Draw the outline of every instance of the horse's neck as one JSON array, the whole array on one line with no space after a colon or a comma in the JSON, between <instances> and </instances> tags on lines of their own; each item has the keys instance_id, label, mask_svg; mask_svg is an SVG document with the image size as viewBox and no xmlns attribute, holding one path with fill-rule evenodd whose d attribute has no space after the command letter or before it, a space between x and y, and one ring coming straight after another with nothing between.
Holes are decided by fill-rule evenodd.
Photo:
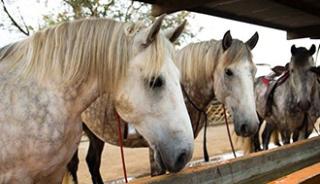
<instances>
[{"instance_id":1,"label":"horse's neck","mask_svg":"<svg viewBox=\"0 0 320 184\"><path fill-rule=\"evenodd\" d=\"M274 94L274 102L277 108L278 110L279 108L279 112L282 111L287 111L289 106L286 105L288 102L293 100L294 96L293 92L292 87L290 84L290 78L288 78L288 79L276 88Z\"/></svg>"},{"instance_id":2,"label":"horse's neck","mask_svg":"<svg viewBox=\"0 0 320 184\"><path fill-rule=\"evenodd\" d=\"M203 84L205 85L200 86L195 84L185 82L185 83L182 84L185 90L186 94L183 95L188 95L188 97L185 96L185 101L191 121L194 132L195 137L195 139L201 129L204 125L205 121L205 118L203 112L206 112L208 106L210 102L213 98L214 97L213 90L212 86ZM198 110L201 108L202 112Z\"/></svg>"},{"instance_id":3,"label":"horse's neck","mask_svg":"<svg viewBox=\"0 0 320 184\"><path fill-rule=\"evenodd\" d=\"M80 114L84 111L97 99L99 95L97 85L97 81L95 80L91 80L87 82L85 82L77 86L74 86L66 87L61 91L64 99L66 103L67 107L71 107L73 109L74 113L80 116Z\"/></svg>"},{"instance_id":4,"label":"horse's neck","mask_svg":"<svg viewBox=\"0 0 320 184\"><path fill-rule=\"evenodd\" d=\"M299 127L303 121L304 116L303 112L297 110L297 99L296 95L293 90L293 87L290 82L290 78L288 78L285 82L276 89L274 96L274 100L275 106L273 106L273 120L279 124L277 126L281 129L285 129L294 130Z\"/></svg>"},{"instance_id":5,"label":"horse's neck","mask_svg":"<svg viewBox=\"0 0 320 184\"><path fill-rule=\"evenodd\" d=\"M214 98L213 81L207 81L208 76L201 75L209 73L211 75L212 75L211 71L204 73L206 71L206 67L212 67L212 72L214 72L216 67L217 67L218 61L221 56L221 52L219 50L221 42L214 40L210 40L210 41L198 43L184 48L179 51L176 58L177 65L181 71L183 77L192 78L192 74L191 76L184 75L188 70L185 64L186 61L192 69L197 71L199 74L199 79L187 81L187 79L182 78L182 84L186 92L190 99L185 97L186 104L192 124L193 129L195 138L203 126L205 122L204 116L197 108L201 109L205 112L211 100ZM209 61L212 65L208 65ZM199 63L193 63L195 62L201 62ZM206 82L203 81L206 80Z\"/></svg>"}]
</instances>

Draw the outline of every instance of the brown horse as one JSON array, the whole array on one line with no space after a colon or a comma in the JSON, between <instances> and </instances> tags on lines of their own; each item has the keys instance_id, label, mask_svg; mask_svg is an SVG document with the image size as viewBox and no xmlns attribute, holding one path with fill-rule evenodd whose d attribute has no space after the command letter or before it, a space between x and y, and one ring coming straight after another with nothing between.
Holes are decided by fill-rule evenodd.
<instances>
[{"instance_id":1,"label":"brown horse","mask_svg":"<svg viewBox=\"0 0 320 184\"><path fill-rule=\"evenodd\" d=\"M198 43L190 44L178 52L176 58L176 63L182 75L181 85L183 90L187 107L191 120L195 139L206 122L206 114L204 113L212 99L216 97L221 103L225 104L232 116L236 132L239 136L249 136L254 135L258 127L258 119L256 113L254 98L254 88L253 84L256 68L252 60L251 50L254 48L258 40L258 35L256 32L246 43L236 39L232 39L230 32L228 30L221 41L212 40ZM114 126L114 132L102 132L91 126L92 122L97 122L102 123L98 120L93 120L89 113L82 119L89 128L84 130L89 134L90 145L87 160L92 177L93 183L102 183L102 179L99 170L101 154L103 147L104 141L118 145L118 136L116 132L116 124L113 112L111 107L111 110L104 110L101 112L106 112L105 126ZM143 138L138 136L134 139L130 139L130 132L129 137L124 140L124 146L133 147L145 147L147 145ZM160 167L153 162L154 155L150 151L151 169L151 175L158 175L166 172L166 168ZM69 166L69 170L72 174L76 181L76 175L77 155L75 155ZM90 128L98 137L89 132ZM123 122L122 127L126 131L126 126ZM103 141L98 139L99 136Z\"/></svg>"},{"instance_id":2,"label":"brown horse","mask_svg":"<svg viewBox=\"0 0 320 184\"><path fill-rule=\"evenodd\" d=\"M309 50L301 47L297 49L294 44L291 48L292 57L287 69L282 76L277 81L271 82L270 86L273 86L273 90L272 94L269 94L268 86L263 81L263 77L257 78L255 86L257 110L258 113L261 118L261 122L266 119L266 126L262 135L263 141L263 149L268 149L268 145L270 140L270 137L273 131L280 131L284 144L290 143L291 135L294 142L298 140L300 134L300 138L307 138L311 133L313 129L313 125L319 115L319 86L316 79L317 79L316 75L317 73L312 55L315 53L315 47L313 44Z\"/></svg>"}]
</instances>

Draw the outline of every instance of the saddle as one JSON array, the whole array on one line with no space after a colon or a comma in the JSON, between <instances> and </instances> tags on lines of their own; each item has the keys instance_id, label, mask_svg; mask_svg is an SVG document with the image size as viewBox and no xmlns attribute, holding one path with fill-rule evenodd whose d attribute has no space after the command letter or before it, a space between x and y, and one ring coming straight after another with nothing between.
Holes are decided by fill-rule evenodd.
<instances>
[{"instance_id":1,"label":"saddle","mask_svg":"<svg viewBox=\"0 0 320 184\"><path fill-rule=\"evenodd\" d=\"M276 66L272 68L273 73L267 76L263 76L261 79L262 83L266 85L267 86L267 90L265 94L266 100L266 106L264 116L266 117L271 115L272 113L273 98L274 94L276 88L281 85L288 79L289 75L289 65L287 64L284 66Z\"/></svg>"}]
</instances>

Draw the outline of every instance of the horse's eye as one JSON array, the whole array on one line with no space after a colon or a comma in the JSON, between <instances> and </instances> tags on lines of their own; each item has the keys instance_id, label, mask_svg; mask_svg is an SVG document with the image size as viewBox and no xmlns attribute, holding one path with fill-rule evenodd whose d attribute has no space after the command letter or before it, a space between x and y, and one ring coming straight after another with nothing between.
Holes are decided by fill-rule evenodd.
<instances>
[{"instance_id":1,"label":"horse's eye","mask_svg":"<svg viewBox=\"0 0 320 184\"><path fill-rule=\"evenodd\" d=\"M162 78L163 77L158 76L160 77L152 77L150 81L149 82L149 87L153 89L157 88L161 88L163 86L164 82Z\"/></svg>"},{"instance_id":2,"label":"horse's eye","mask_svg":"<svg viewBox=\"0 0 320 184\"><path fill-rule=\"evenodd\" d=\"M230 69L225 69L225 74L228 76L232 76L233 74L232 70Z\"/></svg>"}]
</instances>

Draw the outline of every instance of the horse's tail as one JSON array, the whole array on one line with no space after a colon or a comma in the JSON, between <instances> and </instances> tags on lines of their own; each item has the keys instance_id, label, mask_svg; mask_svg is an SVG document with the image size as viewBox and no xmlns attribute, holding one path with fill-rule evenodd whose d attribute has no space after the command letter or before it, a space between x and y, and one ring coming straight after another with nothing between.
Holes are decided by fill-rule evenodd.
<instances>
[{"instance_id":1,"label":"horse's tail","mask_svg":"<svg viewBox=\"0 0 320 184\"><path fill-rule=\"evenodd\" d=\"M76 183L73 178L70 172L68 171L66 171L63 179L62 184L76 184Z\"/></svg>"},{"instance_id":2,"label":"horse's tail","mask_svg":"<svg viewBox=\"0 0 320 184\"><path fill-rule=\"evenodd\" d=\"M234 144L235 142L236 148L240 148L243 152L244 155L247 155L253 152L252 148L253 146L252 147L253 142L252 144L252 139L249 137L247 137L237 136L233 128L232 131L232 140Z\"/></svg>"}]
</instances>

